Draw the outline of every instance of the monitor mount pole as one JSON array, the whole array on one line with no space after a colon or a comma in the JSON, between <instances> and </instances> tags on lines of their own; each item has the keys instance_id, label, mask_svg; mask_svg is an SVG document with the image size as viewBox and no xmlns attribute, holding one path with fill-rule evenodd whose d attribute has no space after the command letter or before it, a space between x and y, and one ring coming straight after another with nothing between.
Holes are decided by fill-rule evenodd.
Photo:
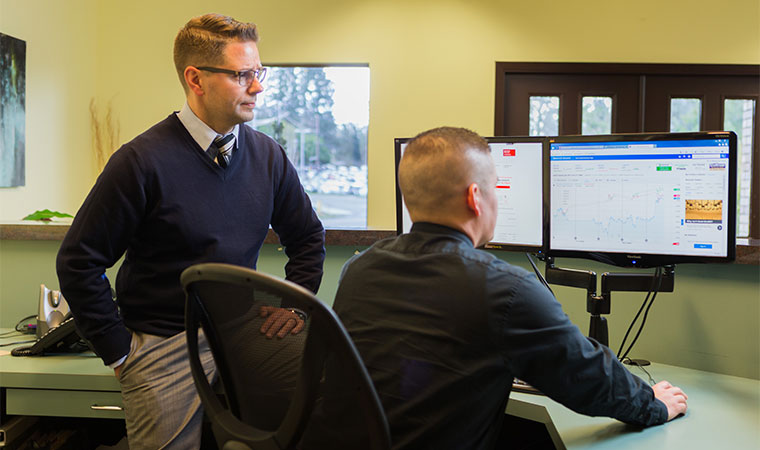
<instances>
[{"instance_id":1,"label":"monitor mount pole","mask_svg":"<svg viewBox=\"0 0 760 450\"><path fill-rule=\"evenodd\" d=\"M611 307L611 291L648 292L656 284L655 275L650 273L643 274L633 273L603 273L601 279L602 296L596 296L596 272L555 267L553 257L547 256L545 260L545 277L547 282L554 284L571 287L585 288L587 292L587 310L590 314L589 336L605 346L609 346L607 319L602 315L609 315ZM665 265L658 292L673 292L674 286L674 265Z\"/></svg>"},{"instance_id":2,"label":"monitor mount pole","mask_svg":"<svg viewBox=\"0 0 760 450\"><path fill-rule=\"evenodd\" d=\"M571 287L585 288L587 293L587 310L591 315L589 330L589 336L595 339L604 345L608 345L608 331L606 318L601 315L610 313L610 305L609 296L605 299L596 295L597 277L596 272L575 269L559 268L554 265L554 258L549 256L545 260L545 278L548 283Z\"/></svg>"}]
</instances>

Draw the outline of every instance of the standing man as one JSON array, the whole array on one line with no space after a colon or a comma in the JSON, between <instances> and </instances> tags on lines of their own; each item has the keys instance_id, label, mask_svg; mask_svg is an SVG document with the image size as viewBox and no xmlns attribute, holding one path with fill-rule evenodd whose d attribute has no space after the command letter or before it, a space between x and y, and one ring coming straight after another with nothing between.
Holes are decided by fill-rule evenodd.
<instances>
[{"instance_id":1,"label":"standing man","mask_svg":"<svg viewBox=\"0 0 760 450\"><path fill-rule=\"evenodd\" d=\"M209 14L191 19L177 34L174 46L174 62L188 102L179 110L126 144L114 154L81 207L59 250L57 268L61 288L70 305L78 327L106 364L113 368L122 388L130 449L195 448L199 447L202 410L189 369L184 332L184 297L178 276L189 265L205 262L221 262L255 268L257 258L271 223L287 253L286 278L316 293L321 280L324 255L324 230L283 149L270 138L242 124L250 120L266 73L259 56L257 26L220 15ZM303 322L290 310L262 308L261 314L277 319L261 328L270 336L277 331L279 336L299 331ZM105 270L125 255L116 280L117 303L113 301ZM206 346L204 361L208 375L214 376L213 363Z\"/></svg>"},{"instance_id":2,"label":"standing man","mask_svg":"<svg viewBox=\"0 0 760 450\"><path fill-rule=\"evenodd\" d=\"M686 394L664 381L651 387L620 364L610 349L582 335L547 289L528 272L475 248L492 239L497 215L496 174L488 144L473 132L458 128L439 128L422 133L408 143L398 169L400 188L413 223L410 233L379 242L346 264L333 306L352 338L372 378L387 415L394 449L450 448L491 449L498 438L513 377L519 377L571 409L584 414L610 416L625 422L644 425L661 424L686 411Z\"/></svg>"}]
</instances>

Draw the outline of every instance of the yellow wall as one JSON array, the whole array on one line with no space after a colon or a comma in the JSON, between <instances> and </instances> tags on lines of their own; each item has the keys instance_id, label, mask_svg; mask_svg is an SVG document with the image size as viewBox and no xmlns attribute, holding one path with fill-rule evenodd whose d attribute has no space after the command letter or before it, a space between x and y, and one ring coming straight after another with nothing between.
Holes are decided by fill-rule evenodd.
<instances>
[{"instance_id":1,"label":"yellow wall","mask_svg":"<svg viewBox=\"0 0 760 450\"><path fill-rule=\"evenodd\" d=\"M14 188L0 188L0 220L17 220L36 209L53 208L75 212L92 184L94 167L90 146L89 102L95 93L96 77L96 59L95 44L97 37L93 24L97 22L95 0L49 1L0 0L0 32L26 41L26 186Z\"/></svg>"},{"instance_id":2,"label":"yellow wall","mask_svg":"<svg viewBox=\"0 0 760 450\"><path fill-rule=\"evenodd\" d=\"M102 113L110 102L120 127L121 142L125 142L182 105L183 95L170 59L174 34L190 17L212 10L259 24L262 36L260 48L265 63L329 62L369 63L371 71L369 226L384 229L394 228L393 139L445 124L465 126L487 136L493 133L495 61L760 64L760 4L755 0L732 0L717 2L643 0L636 2L535 0L531 1L375 0L252 2L226 0L204 1L135 0L121 2L106 0L0 0L0 31L27 41L27 186L0 190L0 221L19 218L35 209L49 208L75 213L97 175L91 147L89 103L93 98ZM636 353L660 362L760 379L760 338L757 266L725 265L690 265L678 268L676 293L659 295ZM0 276L0 326L12 326L18 318L34 313L39 282L57 288L53 263L59 242L1 241ZM643 295L622 292L614 296L610 327L611 342L617 346ZM330 247L320 298L331 304L341 266L355 249L348 247ZM581 291L558 287L556 291L570 317L586 331L585 299ZM281 276L283 259L274 246L264 246L259 268ZM561 264L604 272L611 268L584 261ZM521 254L499 256L524 266Z\"/></svg>"},{"instance_id":3,"label":"yellow wall","mask_svg":"<svg viewBox=\"0 0 760 450\"><path fill-rule=\"evenodd\" d=\"M495 61L615 62L760 64L760 7L757 0L718 2L644 0L636 2L534 0L530 1L372 0L242 2L238 0L199 1L135 0L124 2L85 0L0 0L0 31L27 41L27 186L0 190L0 220L17 219L33 209L52 208L75 213L93 181L96 173L90 142L89 102L93 97L102 112L110 102L120 127L120 142L125 142L182 105L183 95L171 63L172 42L177 30L193 15L214 11L259 24L262 37L260 48L264 63L369 63L371 71L369 150L369 227L394 229L393 139L445 124L466 126L484 135L493 134Z\"/></svg>"}]
</instances>

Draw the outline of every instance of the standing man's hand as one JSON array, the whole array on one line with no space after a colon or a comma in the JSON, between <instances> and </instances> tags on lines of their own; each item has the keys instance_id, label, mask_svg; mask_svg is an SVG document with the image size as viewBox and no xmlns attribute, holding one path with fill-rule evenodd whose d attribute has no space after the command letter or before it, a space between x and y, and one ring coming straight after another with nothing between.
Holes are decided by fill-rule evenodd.
<instances>
[{"instance_id":1,"label":"standing man's hand","mask_svg":"<svg viewBox=\"0 0 760 450\"><path fill-rule=\"evenodd\" d=\"M117 379L119 378L121 370L122 370L123 363L120 365L113 368L114 372Z\"/></svg>"},{"instance_id":2,"label":"standing man's hand","mask_svg":"<svg viewBox=\"0 0 760 450\"><path fill-rule=\"evenodd\" d=\"M686 412L687 408L687 395L679 388L666 381L662 381L652 386L655 397L663 403L664 403L667 408L669 421Z\"/></svg>"},{"instance_id":3,"label":"standing man's hand","mask_svg":"<svg viewBox=\"0 0 760 450\"><path fill-rule=\"evenodd\" d=\"M304 320L297 314L291 310L286 308L281 308L269 306L262 306L260 310L260 316L266 318L265 322L262 326L260 331L268 337L266 338L272 338L276 334L278 338L284 338L288 333L293 334L299 333L304 327Z\"/></svg>"}]
</instances>

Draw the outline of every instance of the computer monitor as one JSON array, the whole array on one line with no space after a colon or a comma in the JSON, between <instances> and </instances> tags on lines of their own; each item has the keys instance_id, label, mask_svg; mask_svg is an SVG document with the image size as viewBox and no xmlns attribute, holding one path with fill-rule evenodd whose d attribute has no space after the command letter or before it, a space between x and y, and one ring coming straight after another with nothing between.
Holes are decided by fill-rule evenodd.
<instances>
[{"instance_id":1,"label":"computer monitor","mask_svg":"<svg viewBox=\"0 0 760 450\"><path fill-rule=\"evenodd\" d=\"M494 237L485 247L489 248L519 251L542 252L544 247L544 229L543 196L545 179L543 175L543 137L487 137L487 141L491 150L498 177L496 192L498 200L498 213ZM402 197L398 184L398 166L409 138L396 138L395 143L396 169L396 190L397 232L401 234L410 230L412 223Z\"/></svg>"},{"instance_id":2,"label":"computer monitor","mask_svg":"<svg viewBox=\"0 0 760 450\"><path fill-rule=\"evenodd\" d=\"M651 267L686 262L726 262L735 259L736 181L736 135L732 132L700 132L692 133L631 134L591 136L564 136L548 138L547 143L549 166L549 219L547 243L548 256L585 257L624 267Z\"/></svg>"}]
</instances>

